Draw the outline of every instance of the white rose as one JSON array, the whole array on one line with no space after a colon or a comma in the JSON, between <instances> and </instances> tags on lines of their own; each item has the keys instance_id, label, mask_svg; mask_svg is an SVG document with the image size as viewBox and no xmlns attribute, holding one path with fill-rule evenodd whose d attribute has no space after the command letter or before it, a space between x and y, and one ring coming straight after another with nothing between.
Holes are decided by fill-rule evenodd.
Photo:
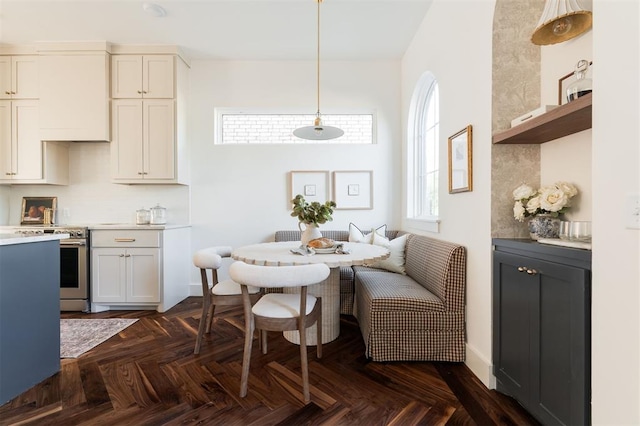
<instances>
[{"instance_id":1,"label":"white rose","mask_svg":"<svg viewBox=\"0 0 640 426\"><path fill-rule=\"evenodd\" d=\"M573 184L565 182L558 182L557 181L556 186L558 188L566 194L568 198L570 198L574 197L578 193L577 189Z\"/></svg>"},{"instance_id":2,"label":"white rose","mask_svg":"<svg viewBox=\"0 0 640 426\"><path fill-rule=\"evenodd\" d=\"M523 222L525 217L525 209L521 201L516 201L514 205L513 210L514 218L520 222Z\"/></svg>"},{"instance_id":3,"label":"white rose","mask_svg":"<svg viewBox=\"0 0 640 426\"><path fill-rule=\"evenodd\" d=\"M531 198L527 203L526 208L527 212L531 214L535 214L536 212L540 207L540 200L539 196L538 196Z\"/></svg>"},{"instance_id":4,"label":"white rose","mask_svg":"<svg viewBox=\"0 0 640 426\"><path fill-rule=\"evenodd\" d=\"M557 212L563 208L567 204L568 198L564 192L558 188L552 187L554 188L543 188L540 198L540 207L544 210L552 212Z\"/></svg>"},{"instance_id":5,"label":"white rose","mask_svg":"<svg viewBox=\"0 0 640 426\"><path fill-rule=\"evenodd\" d=\"M534 189L528 185L524 184L523 184L516 188L513 192L514 201L515 200L521 200L526 199L534 195L535 193Z\"/></svg>"}]
</instances>

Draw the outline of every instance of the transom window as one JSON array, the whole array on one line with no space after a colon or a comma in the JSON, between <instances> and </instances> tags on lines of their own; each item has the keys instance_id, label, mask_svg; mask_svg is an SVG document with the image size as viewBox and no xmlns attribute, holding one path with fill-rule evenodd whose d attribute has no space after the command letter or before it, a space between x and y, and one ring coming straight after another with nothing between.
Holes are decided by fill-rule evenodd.
<instances>
[{"instance_id":1,"label":"transom window","mask_svg":"<svg viewBox=\"0 0 640 426\"><path fill-rule=\"evenodd\" d=\"M298 128L312 125L315 118L315 114L265 113L256 111L217 109L216 114L217 122L216 126L217 132L216 144L308 144L312 143L367 144L374 144L374 114L322 114L322 120L325 125L338 127L344 131L344 135L336 139L312 141L301 139L293 135L293 131Z\"/></svg>"},{"instance_id":2,"label":"transom window","mask_svg":"<svg viewBox=\"0 0 640 426\"><path fill-rule=\"evenodd\" d=\"M427 71L418 82L411 101L408 128L408 171L407 214L408 218L413 219L437 221L438 217L439 155L439 94L437 81L431 73Z\"/></svg>"}]
</instances>

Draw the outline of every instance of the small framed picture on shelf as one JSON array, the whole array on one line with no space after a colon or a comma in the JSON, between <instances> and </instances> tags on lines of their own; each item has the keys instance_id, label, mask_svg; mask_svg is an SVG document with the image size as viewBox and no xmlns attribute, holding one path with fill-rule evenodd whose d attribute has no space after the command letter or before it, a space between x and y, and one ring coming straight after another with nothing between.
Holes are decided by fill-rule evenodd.
<instances>
[{"instance_id":1,"label":"small framed picture on shelf","mask_svg":"<svg viewBox=\"0 0 640 426\"><path fill-rule=\"evenodd\" d=\"M22 202L21 225L40 225L44 224L45 210L48 209L55 210L57 206L57 197L23 197Z\"/></svg>"},{"instance_id":2,"label":"small framed picture on shelf","mask_svg":"<svg viewBox=\"0 0 640 426\"><path fill-rule=\"evenodd\" d=\"M448 171L449 193L455 193L472 191L472 125L468 126L448 138Z\"/></svg>"}]
</instances>

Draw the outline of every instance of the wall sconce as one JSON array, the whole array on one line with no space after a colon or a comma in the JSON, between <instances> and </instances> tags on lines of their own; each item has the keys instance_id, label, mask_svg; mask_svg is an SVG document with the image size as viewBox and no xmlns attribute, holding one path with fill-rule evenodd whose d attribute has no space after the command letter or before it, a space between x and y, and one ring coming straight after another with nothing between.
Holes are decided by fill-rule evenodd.
<instances>
[{"instance_id":1,"label":"wall sconce","mask_svg":"<svg viewBox=\"0 0 640 426\"><path fill-rule=\"evenodd\" d=\"M537 45L548 45L563 42L573 38L581 34L591 28L592 24L592 12L582 7L579 0L546 0L545 8L536 28L532 34L531 41Z\"/></svg>"}]
</instances>

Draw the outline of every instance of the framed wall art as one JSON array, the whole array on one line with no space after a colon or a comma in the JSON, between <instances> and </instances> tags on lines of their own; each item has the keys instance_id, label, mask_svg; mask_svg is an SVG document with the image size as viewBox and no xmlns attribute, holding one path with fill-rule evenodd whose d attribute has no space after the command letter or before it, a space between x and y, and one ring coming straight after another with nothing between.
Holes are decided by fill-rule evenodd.
<instances>
[{"instance_id":1,"label":"framed wall art","mask_svg":"<svg viewBox=\"0 0 640 426\"><path fill-rule=\"evenodd\" d=\"M472 191L472 125L468 126L448 138L448 171L449 193L455 193Z\"/></svg>"},{"instance_id":2,"label":"framed wall art","mask_svg":"<svg viewBox=\"0 0 640 426\"><path fill-rule=\"evenodd\" d=\"M309 202L317 201L323 203L329 200L330 176L329 171L290 171L290 186L291 190L288 203L299 194L303 195L306 201Z\"/></svg>"},{"instance_id":3,"label":"framed wall art","mask_svg":"<svg viewBox=\"0 0 640 426\"><path fill-rule=\"evenodd\" d=\"M44 224L44 215L45 209L51 209L55 210L57 207L57 197L23 197L22 202L21 225L33 225Z\"/></svg>"},{"instance_id":4,"label":"framed wall art","mask_svg":"<svg viewBox=\"0 0 640 426\"><path fill-rule=\"evenodd\" d=\"M358 209L373 209L373 171L333 171L333 197L339 210Z\"/></svg>"}]
</instances>

